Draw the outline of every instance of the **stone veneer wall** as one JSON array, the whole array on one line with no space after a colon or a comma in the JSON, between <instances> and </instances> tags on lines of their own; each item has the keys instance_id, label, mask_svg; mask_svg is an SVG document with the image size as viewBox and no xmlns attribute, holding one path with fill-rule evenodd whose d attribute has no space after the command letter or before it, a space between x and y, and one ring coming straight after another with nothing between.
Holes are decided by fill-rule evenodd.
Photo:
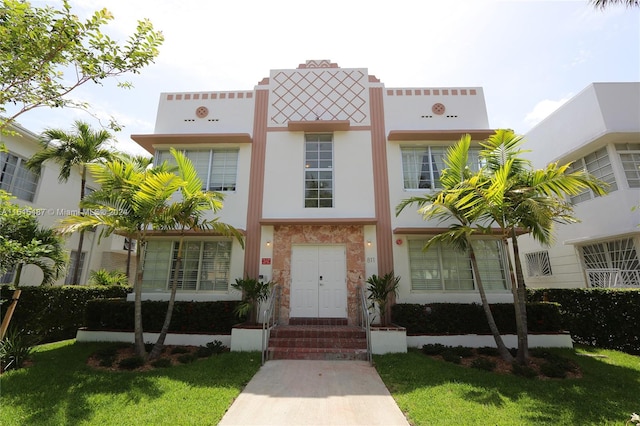
<instances>
[{"instance_id":1,"label":"stone veneer wall","mask_svg":"<svg viewBox=\"0 0 640 426\"><path fill-rule=\"evenodd\" d=\"M357 324L359 301L357 291L357 285L364 284L365 276L364 231L363 226L357 225L282 225L274 227L273 262L273 280L282 285L280 316L281 321L287 325L289 319L290 305L291 263L292 245L299 244L321 245L326 244L342 244L346 246L347 302L348 320L350 324Z\"/></svg>"}]
</instances>

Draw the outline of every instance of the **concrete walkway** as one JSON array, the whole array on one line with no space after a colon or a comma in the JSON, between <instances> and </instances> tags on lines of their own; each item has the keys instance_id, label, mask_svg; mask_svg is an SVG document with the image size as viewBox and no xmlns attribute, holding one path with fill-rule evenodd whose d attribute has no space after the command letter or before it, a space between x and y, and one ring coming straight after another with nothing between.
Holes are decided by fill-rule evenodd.
<instances>
[{"instance_id":1,"label":"concrete walkway","mask_svg":"<svg viewBox=\"0 0 640 426\"><path fill-rule=\"evenodd\" d=\"M236 425L385 425L408 425L407 421L383 383L376 370L364 361L273 360L266 363L251 380L232 405L219 424L223 426Z\"/></svg>"}]
</instances>

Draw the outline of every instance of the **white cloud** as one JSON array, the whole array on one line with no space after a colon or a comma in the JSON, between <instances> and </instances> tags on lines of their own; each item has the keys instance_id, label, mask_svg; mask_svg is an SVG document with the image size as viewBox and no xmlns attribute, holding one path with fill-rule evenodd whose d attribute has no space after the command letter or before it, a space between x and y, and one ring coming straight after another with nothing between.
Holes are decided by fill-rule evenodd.
<instances>
[{"instance_id":1,"label":"white cloud","mask_svg":"<svg viewBox=\"0 0 640 426\"><path fill-rule=\"evenodd\" d=\"M525 115L525 121L529 126L533 126L537 124L543 120L565 103L573 96L573 94L569 94L564 97L558 100L545 99L537 103L531 111Z\"/></svg>"}]
</instances>

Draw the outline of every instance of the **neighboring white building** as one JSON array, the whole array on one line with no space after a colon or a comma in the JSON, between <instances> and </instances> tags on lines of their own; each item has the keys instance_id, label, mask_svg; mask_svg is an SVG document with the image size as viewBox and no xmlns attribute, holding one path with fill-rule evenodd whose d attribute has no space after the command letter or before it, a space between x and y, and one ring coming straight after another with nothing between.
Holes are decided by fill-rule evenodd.
<instances>
[{"instance_id":1,"label":"neighboring white building","mask_svg":"<svg viewBox=\"0 0 640 426\"><path fill-rule=\"evenodd\" d=\"M12 124L9 129L16 134L0 134L0 145L4 144L8 152L0 152L0 188L15 195L14 203L30 207L36 210L40 224L47 227L54 227L62 217L77 213L80 196L80 171L71 174L68 182L58 182L59 166L53 161L45 162L39 175L27 169L24 163L41 149L37 135L17 124ZM101 269L125 271L127 254L124 237L113 235L98 242L98 232L85 232L82 254L80 258L81 266L81 285L88 282L90 271ZM67 237L65 246L69 252L70 262L67 275L60 277L56 284L71 284L73 270L71 266L77 258L78 233ZM20 285L39 285L42 280L42 272L36 266L28 266L23 269L20 280ZM0 283L13 283L13 270L0 276ZM90 190L99 188L89 179L86 187ZM135 272L135 251L132 257L131 270Z\"/></svg>"},{"instance_id":2,"label":"neighboring white building","mask_svg":"<svg viewBox=\"0 0 640 426\"><path fill-rule=\"evenodd\" d=\"M595 197L589 190L571 199L575 215L582 223L556 226L556 242L551 248L541 247L526 237L521 237L520 245L527 284L533 287L573 287L640 286L640 209L635 208L640 205L640 82L627 83L595 83L590 85L527 133L525 147L532 151L530 155L535 167L540 169L550 162L565 164L571 162L574 169L584 169L610 185L607 196Z\"/></svg>"},{"instance_id":3,"label":"neighboring white building","mask_svg":"<svg viewBox=\"0 0 640 426\"><path fill-rule=\"evenodd\" d=\"M340 68L335 64L325 60L307 62L294 69L275 69L251 90L217 92L161 93L154 134L131 136L160 161L168 158L169 147L181 148L197 167L207 189L225 193L224 209L220 213L220 219L246 232L245 250L236 242L204 231L190 237L183 264L186 270L181 278L179 298L198 300L238 299L241 295L230 290L230 282L247 275L282 284L281 317L340 317L356 322L359 304L356 288L372 275L393 271L402 278L398 302L479 301L467 256L441 247L423 253L421 249L428 238L447 224L425 223L416 212L407 210L396 218L395 207L402 199L431 191L438 186L444 151L469 132L477 143L494 132L489 128L483 91L481 87L388 88L364 68ZM157 235L149 242L144 269L144 298L167 299L176 237ZM498 241L488 239L477 251L491 302L511 300L504 255Z\"/></svg>"}]
</instances>

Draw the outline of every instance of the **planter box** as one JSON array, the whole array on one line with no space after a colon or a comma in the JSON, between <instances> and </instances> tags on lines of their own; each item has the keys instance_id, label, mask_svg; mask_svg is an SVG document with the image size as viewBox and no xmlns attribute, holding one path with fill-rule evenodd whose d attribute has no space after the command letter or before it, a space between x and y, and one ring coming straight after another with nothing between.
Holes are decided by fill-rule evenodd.
<instances>
[{"instance_id":1,"label":"planter box","mask_svg":"<svg viewBox=\"0 0 640 426\"><path fill-rule=\"evenodd\" d=\"M241 324L233 327L231 331L231 351L262 351L262 325L249 325Z\"/></svg>"},{"instance_id":2,"label":"planter box","mask_svg":"<svg viewBox=\"0 0 640 426\"><path fill-rule=\"evenodd\" d=\"M492 335L484 335L471 334L467 335L419 335L407 336L407 347L421 348L424 344L442 344L446 346L487 347L495 347L495 341ZM573 344L570 333L543 334L528 334L528 342L530 348L539 347L549 347L572 348ZM517 335L508 334L510 335L502 335L503 341L508 348L517 348Z\"/></svg>"},{"instance_id":3,"label":"planter box","mask_svg":"<svg viewBox=\"0 0 640 426\"><path fill-rule=\"evenodd\" d=\"M231 345L231 336L227 334L223 335L199 334L183 334L167 333L165 341L165 345L193 346L204 346L208 343L218 340L228 347ZM81 342L121 342L134 343L135 338L133 332L113 331L98 331L88 330L84 328L77 330L76 341ZM145 343L155 343L160 333L145 332L143 336Z\"/></svg>"},{"instance_id":4,"label":"planter box","mask_svg":"<svg viewBox=\"0 0 640 426\"><path fill-rule=\"evenodd\" d=\"M402 327L381 327L371 326L371 349L373 354L380 355L390 353L407 353L407 340L406 329Z\"/></svg>"}]
</instances>

